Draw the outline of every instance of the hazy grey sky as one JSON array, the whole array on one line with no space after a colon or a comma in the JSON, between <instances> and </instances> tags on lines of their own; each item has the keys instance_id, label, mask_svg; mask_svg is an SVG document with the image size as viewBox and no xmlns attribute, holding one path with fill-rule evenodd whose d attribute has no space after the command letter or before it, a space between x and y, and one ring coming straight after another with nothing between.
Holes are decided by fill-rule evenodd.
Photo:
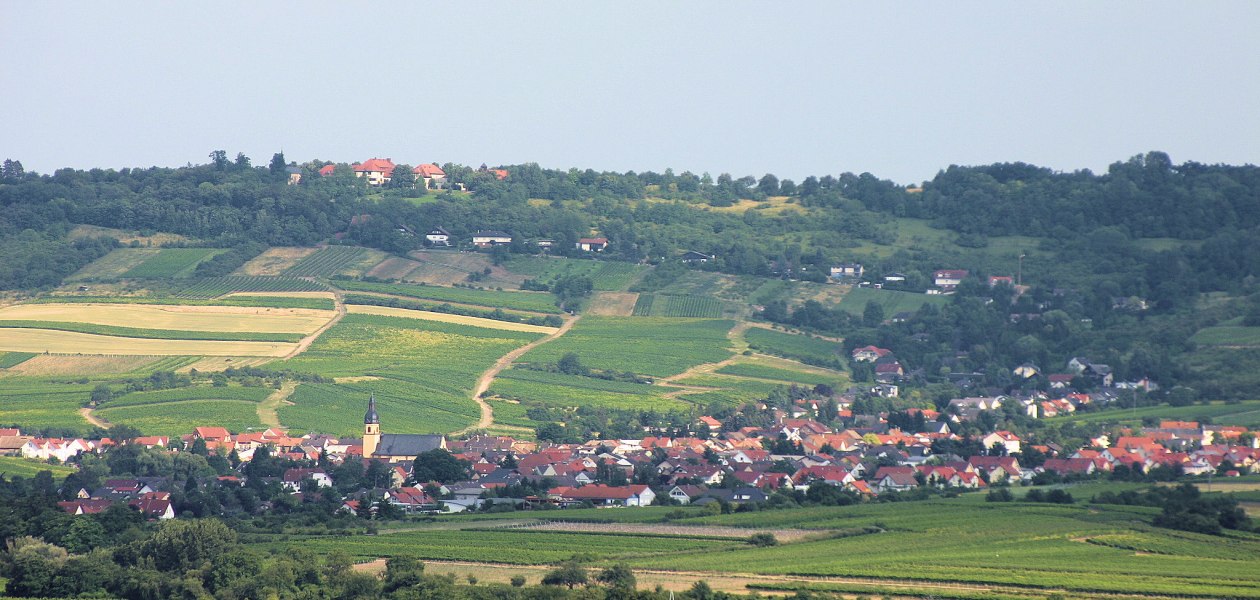
<instances>
[{"instance_id":1,"label":"hazy grey sky","mask_svg":"<svg viewBox=\"0 0 1260 600\"><path fill-rule=\"evenodd\" d=\"M837 2L413 2L55 3L0 0L0 156L20 159L29 170L207 163L210 150L243 151L261 165L281 148L290 160L324 159L350 162L378 156L412 164L429 161L495 165L535 161L546 167L705 172L793 177L866 171L904 183L922 181L948 165L1020 160L1064 170L1095 168L1156 148L1176 160L1260 164L1260 2L845 3Z\"/></svg>"}]
</instances>

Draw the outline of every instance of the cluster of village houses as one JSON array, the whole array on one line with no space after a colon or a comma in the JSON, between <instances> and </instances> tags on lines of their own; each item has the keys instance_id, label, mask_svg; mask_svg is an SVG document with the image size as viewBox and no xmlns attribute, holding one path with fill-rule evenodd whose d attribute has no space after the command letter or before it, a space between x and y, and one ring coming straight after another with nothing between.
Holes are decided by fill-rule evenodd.
<instances>
[{"instance_id":1,"label":"cluster of village houses","mask_svg":"<svg viewBox=\"0 0 1260 600\"><path fill-rule=\"evenodd\" d=\"M279 429L234 434L223 427L202 426L179 438L149 436L126 440L53 439L24 436L17 429L0 430L0 453L66 463L82 453L103 453L122 443L182 452L197 444L225 456L233 452L245 463L264 445L278 455L308 466L286 470L277 482L296 495L334 485L329 471L315 465L321 457L336 464L346 461L379 461L389 468L390 482L346 496L342 509L356 512L361 502L387 502L407 513L458 512L506 502L520 509L582 505L632 507L664 503L690 504L763 502L779 489L802 490L818 484L835 486L869 498L924 486L976 489L999 483L1027 483L1047 471L1066 477L1089 477L1122 466L1142 473L1162 465L1179 468L1188 475L1216 473L1233 476L1256 471L1260 454L1254 434L1245 428L1176 421L1138 429L1118 429L1076 449L1047 444L1031 446L1049 459L1033 469L1019 463L1028 442L1010 431L990 431L979 440L988 451L980 456L934 455L933 442L959 439L948 426L1017 399L999 397L958 399L961 411L908 410L925 424L916 433L889 426L885 415L853 415L847 407L840 410L841 427L832 428L815 419L821 403L815 400L799 401L791 412L774 408L774 425L728 430L714 417L700 416L694 437L593 440L580 444L556 444L489 436L449 441L443 435L383 434L374 401L370 400L362 437L348 438L315 434L293 436ZM174 518L169 482L166 478L110 479L97 490L78 490L77 499L60 503L68 513L98 513L114 503L124 502L154 519ZM412 478L415 457L439 447L472 464L468 480L441 485ZM552 482L545 494L520 498L502 498L486 492L530 480ZM220 485L243 485L244 475L219 476ZM785 441L800 449L791 454L773 454L767 447L782 448ZM652 484L608 485L609 481L639 482L646 471ZM615 471L625 478L608 478Z\"/></svg>"}]
</instances>

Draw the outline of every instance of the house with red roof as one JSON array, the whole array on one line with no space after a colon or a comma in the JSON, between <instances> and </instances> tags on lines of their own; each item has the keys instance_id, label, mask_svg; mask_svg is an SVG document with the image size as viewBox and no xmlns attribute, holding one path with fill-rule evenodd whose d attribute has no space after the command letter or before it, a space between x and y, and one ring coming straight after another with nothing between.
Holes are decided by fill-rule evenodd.
<instances>
[{"instance_id":1,"label":"house with red roof","mask_svg":"<svg viewBox=\"0 0 1260 600\"><path fill-rule=\"evenodd\" d=\"M891 350L881 348L871 345L854 349L851 354L852 359L856 362L875 362L881 358L892 354Z\"/></svg>"},{"instance_id":2,"label":"house with red roof","mask_svg":"<svg viewBox=\"0 0 1260 600\"><path fill-rule=\"evenodd\" d=\"M620 506L633 507L650 505L655 499L655 493L646 485L609 486L602 484L592 484L577 488L562 486L554 488L548 491L549 497L562 503L573 503L590 502L597 506Z\"/></svg>"},{"instance_id":3,"label":"house with red roof","mask_svg":"<svg viewBox=\"0 0 1260 600\"><path fill-rule=\"evenodd\" d=\"M951 291L959 285L969 274L968 270L946 269L934 271L933 276L934 285L946 291Z\"/></svg>"},{"instance_id":4,"label":"house with red roof","mask_svg":"<svg viewBox=\"0 0 1260 600\"><path fill-rule=\"evenodd\" d=\"M431 189L439 187L446 179L446 175L444 171L434 163L417 165L412 171L416 183L426 189Z\"/></svg>"},{"instance_id":5,"label":"house with red roof","mask_svg":"<svg viewBox=\"0 0 1260 600\"><path fill-rule=\"evenodd\" d=\"M336 170L336 165L331 164L321 167L318 172L321 176L325 177L330 176L334 174Z\"/></svg>"},{"instance_id":6,"label":"house with red roof","mask_svg":"<svg viewBox=\"0 0 1260 600\"><path fill-rule=\"evenodd\" d=\"M356 177L366 178L368 185L375 186L380 186L390 182L395 165L390 158L373 158L353 166Z\"/></svg>"}]
</instances>

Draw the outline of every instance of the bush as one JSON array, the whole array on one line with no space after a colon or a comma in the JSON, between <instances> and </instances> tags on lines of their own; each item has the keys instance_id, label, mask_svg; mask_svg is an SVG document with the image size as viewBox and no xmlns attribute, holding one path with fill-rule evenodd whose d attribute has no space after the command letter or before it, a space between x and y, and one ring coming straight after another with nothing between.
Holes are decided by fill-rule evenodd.
<instances>
[{"instance_id":1,"label":"bush","mask_svg":"<svg viewBox=\"0 0 1260 600\"><path fill-rule=\"evenodd\" d=\"M752 535L748 539L748 544L759 547L766 547L778 545L778 540L772 533L760 533Z\"/></svg>"},{"instance_id":2,"label":"bush","mask_svg":"<svg viewBox=\"0 0 1260 600\"><path fill-rule=\"evenodd\" d=\"M1009 489L1005 488L999 488L997 489L991 489L986 496L986 502L1012 502L1014 499L1013 495Z\"/></svg>"}]
</instances>

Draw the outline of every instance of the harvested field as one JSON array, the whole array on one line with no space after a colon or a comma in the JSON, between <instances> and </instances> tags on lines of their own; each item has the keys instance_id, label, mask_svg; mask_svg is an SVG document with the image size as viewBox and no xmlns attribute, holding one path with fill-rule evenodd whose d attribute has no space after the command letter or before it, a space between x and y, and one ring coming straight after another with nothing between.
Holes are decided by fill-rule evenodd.
<instances>
[{"instance_id":1,"label":"harvested field","mask_svg":"<svg viewBox=\"0 0 1260 600\"><path fill-rule=\"evenodd\" d=\"M585 312L590 315L599 316L632 316L639 294L627 292L596 292L588 303Z\"/></svg>"},{"instance_id":2,"label":"harvested field","mask_svg":"<svg viewBox=\"0 0 1260 600\"><path fill-rule=\"evenodd\" d=\"M234 357L224 356L210 356L201 358L175 371L181 373L186 373L194 369L200 372L212 372L223 371L230 367L247 367L260 366L274 360L269 357L248 357L238 356Z\"/></svg>"},{"instance_id":3,"label":"harvested field","mask_svg":"<svg viewBox=\"0 0 1260 600\"><path fill-rule=\"evenodd\" d=\"M256 276L272 276L281 275L284 271L293 266L303 258L315 252L318 248L290 247L273 247L247 262L232 273L233 275Z\"/></svg>"},{"instance_id":4,"label":"harvested field","mask_svg":"<svg viewBox=\"0 0 1260 600\"><path fill-rule=\"evenodd\" d=\"M281 357L290 354L298 345L293 343L267 342L170 340L160 339L128 338L50 330L13 328L5 331L5 335L0 339L0 351L7 351L69 354L80 352L88 354L115 355L135 355L192 356L201 355L224 356L258 356Z\"/></svg>"},{"instance_id":5,"label":"harvested field","mask_svg":"<svg viewBox=\"0 0 1260 600\"><path fill-rule=\"evenodd\" d=\"M457 283L466 283L470 274L476 273L481 274L487 268L491 269L490 275L478 284L491 287L517 288L527 277L510 272L501 266L493 266L488 255L479 253L444 251L415 251L408 255L419 263L406 277L406 281L450 286Z\"/></svg>"},{"instance_id":6,"label":"harvested field","mask_svg":"<svg viewBox=\"0 0 1260 600\"><path fill-rule=\"evenodd\" d=\"M419 267L420 263L416 261L408 259L396 257L391 257L386 259L367 271L366 275L370 277L389 280L396 279L403 279L412 271Z\"/></svg>"},{"instance_id":7,"label":"harvested field","mask_svg":"<svg viewBox=\"0 0 1260 600\"><path fill-rule=\"evenodd\" d=\"M7 370L9 374L27 376L79 375L86 373L99 374L118 374L134 372L158 361L162 357L154 356L83 355L41 354Z\"/></svg>"},{"instance_id":8,"label":"harvested field","mask_svg":"<svg viewBox=\"0 0 1260 600\"><path fill-rule=\"evenodd\" d=\"M11 306L0 309L0 320L46 321L80 323L125 327L141 325L145 328L186 331L299 333L310 334L335 317L335 311L256 307L70 303L66 304L28 304Z\"/></svg>"},{"instance_id":9,"label":"harvested field","mask_svg":"<svg viewBox=\"0 0 1260 600\"><path fill-rule=\"evenodd\" d=\"M69 277L67 281L89 280L96 279L116 279L159 253L159 248L122 248L117 249L85 266Z\"/></svg>"},{"instance_id":10,"label":"harvested field","mask_svg":"<svg viewBox=\"0 0 1260 600\"><path fill-rule=\"evenodd\" d=\"M444 313L366 305L347 305L347 311L352 314L366 314L445 322L493 329L548 334L554 333L559 328L534 325Z\"/></svg>"}]
</instances>

